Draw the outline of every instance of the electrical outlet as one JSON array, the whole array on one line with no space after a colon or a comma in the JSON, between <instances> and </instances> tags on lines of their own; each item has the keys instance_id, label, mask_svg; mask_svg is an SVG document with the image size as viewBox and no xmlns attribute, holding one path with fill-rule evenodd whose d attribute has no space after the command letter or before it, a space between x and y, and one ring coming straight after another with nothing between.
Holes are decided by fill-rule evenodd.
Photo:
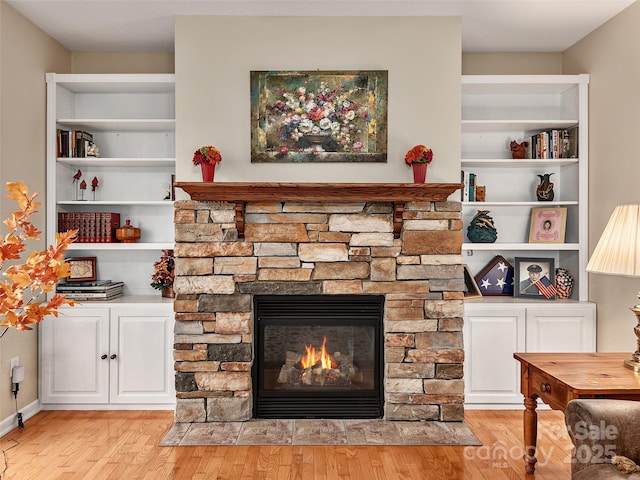
<instances>
[{"instance_id":1,"label":"electrical outlet","mask_svg":"<svg viewBox=\"0 0 640 480\"><path fill-rule=\"evenodd\" d=\"M10 377L12 377L13 369L15 366L19 366L19 357L17 356L10 358Z\"/></svg>"}]
</instances>

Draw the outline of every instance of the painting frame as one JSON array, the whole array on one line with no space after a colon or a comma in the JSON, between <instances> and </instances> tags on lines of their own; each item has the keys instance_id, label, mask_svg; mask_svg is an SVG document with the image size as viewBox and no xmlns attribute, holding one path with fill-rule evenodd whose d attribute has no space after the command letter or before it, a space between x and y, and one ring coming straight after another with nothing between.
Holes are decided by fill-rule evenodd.
<instances>
[{"instance_id":1,"label":"painting frame","mask_svg":"<svg viewBox=\"0 0 640 480\"><path fill-rule=\"evenodd\" d=\"M544 300L555 300L555 262L554 258L548 257L516 257L514 260L514 297ZM535 286L529 273L530 269L534 273L539 268L537 279L541 280L546 277L554 294L547 297Z\"/></svg>"},{"instance_id":2,"label":"painting frame","mask_svg":"<svg viewBox=\"0 0 640 480\"><path fill-rule=\"evenodd\" d=\"M502 255L497 255L474 277L482 296L507 296L512 297L514 290L514 268ZM500 285L497 280L502 280L504 284ZM495 279L496 283L492 283Z\"/></svg>"},{"instance_id":3,"label":"painting frame","mask_svg":"<svg viewBox=\"0 0 640 480\"><path fill-rule=\"evenodd\" d=\"M464 263L464 281L465 285L464 300L482 298L482 294L468 265Z\"/></svg>"},{"instance_id":4,"label":"painting frame","mask_svg":"<svg viewBox=\"0 0 640 480\"><path fill-rule=\"evenodd\" d=\"M565 243L567 215L567 207L561 207L547 208L543 207L533 207L531 213L529 235L529 243Z\"/></svg>"},{"instance_id":5,"label":"painting frame","mask_svg":"<svg viewBox=\"0 0 640 480\"><path fill-rule=\"evenodd\" d=\"M89 282L97 280L97 257L70 257L65 259L65 262L70 263L70 273L68 277L66 277L66 282Z\"/></svg>"},{"instance_id":6,"label":"painting frame","mask_svg":"<svg viewBox=\"0 0 640 480\"><path fill-rule=\"evenodd\" d=\"M388 70L341 71L337 70L317 71L250 71L251 126L251 163L387 162L387 122Z\"/></svg>"}]
</instances>

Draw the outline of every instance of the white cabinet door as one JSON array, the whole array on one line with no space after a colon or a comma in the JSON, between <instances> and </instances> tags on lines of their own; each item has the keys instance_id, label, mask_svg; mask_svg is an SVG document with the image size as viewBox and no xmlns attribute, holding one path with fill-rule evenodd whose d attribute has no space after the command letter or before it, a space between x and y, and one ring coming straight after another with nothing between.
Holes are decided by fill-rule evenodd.
<instances>
[{"instance_id":1,"label":"white cabinet door","mask_svg":"<svg viewBox=\"0 0 640 480\"><path fill-rule=\"evenodd\" d=\"M165 305L161 307L111 308L111 348L116 358L110 361L111 392L110 403L172 403L176 400L173 378L173 313L170 306Z\"/></svg>"},{"instance_id":2,"label":"white cabinet door","mask_svg":"<svg viewBox=\"0 0 640 480\"><path fill-rule=\"evenodd\" d=\"M61 309L59 318L49 317L40 324L41 352L40 370L41 380L41 403L55 403L100 404L109 402L109 322L109 309L105 308L85 309L78 306L71 309Z\"/></svg>"},{"instance_id":3,"label":"white cabinet door","mask_svg":"<svg viewBox=\"0 0 640 480\"><path fill-rule=\"evenodd\" d=\"M527 308L526 329L526 352L594 352L596 347L595 342L595 304L583 304L574 306L570 305L564 305L560 308L553 305L547 305Z\"/></svg>"},{"instance_id":4,"label":"white cabinet door","mask_svg":"<svg viewBox=\"0 0 640 480\"><path fill-rule=\"evenodd\" d=\"M500 305L487 305L466 303L465 308L464 338L465 346L464 376L465 380L465 404L522 404L519 386L520 373L519 364L513 357L514 352L525 350L525 309Z\"/></svg>"}]
</instances>

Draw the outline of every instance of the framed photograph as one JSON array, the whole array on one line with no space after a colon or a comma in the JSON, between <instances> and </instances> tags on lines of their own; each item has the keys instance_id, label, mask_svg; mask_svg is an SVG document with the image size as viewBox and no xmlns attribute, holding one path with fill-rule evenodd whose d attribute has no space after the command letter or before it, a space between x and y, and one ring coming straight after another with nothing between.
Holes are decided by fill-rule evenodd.
<instances>
[{"instance_id":1,"label":"framed photograph","mask_svg":"<svg viewBox=\"0 0 640 480\"><path fill-rule=\"evenodd\" d=\"M71 257L64 260L70 264L70 274L66 279L67 282L88 282L97 280L96 257Z\"/></svg>"},{"instance_id":2,"label":"framed photograph","mask_svg":"<svg viewBox=\"0 0 640 480\"><path fill-rule=\"evenodd\" d=\"M356 162L387 162L387 113L388 71L250 71L251 97L251 163Z\"/></svg>"},{"instance_id":3,"label":"framed photograph","mask_svg":"<svg viewBox=\"0 0 640 480\"><path fill-rule=\"evenodd\" d=\"M557 208L532 208L531 213L531 219L529 237L529 243L564 243L565 239L565 235L567 214L567 207L559 207Z\"/></svg>"},{"instance_id":4,"label":"framed photograph","mask_svg":"<svg viewBox=\"0 0 640 480\"><path fill-rule=\"evenodd\" d=\"M535 258L515 257L515 289L514 296L525 298L555 300L556 292L554 271L554 258Z\"/></svg>"},{"instance_id":5,"label":"framed photograph","mask_svg":"<svg viewBox=\"0 0 640 480\"><path fill-rule=\"evenodd\" d=\"M469 267L465 263L464 268L464 276L465 286L464 299L482 298L482 294L473 276Z\"/></svg>"},{"instance_id":6,"label":"framed photograph","mask_svg":"<svg viewBox=\"0 0 640 480\"><path fill-rule=\"evenodd\" d=\"M512 266L504 257L497 255L489 262L475 278L476 283L480 291L483 296L513 296L514 284L514 270Z\"/></svg>"}]
</instances>

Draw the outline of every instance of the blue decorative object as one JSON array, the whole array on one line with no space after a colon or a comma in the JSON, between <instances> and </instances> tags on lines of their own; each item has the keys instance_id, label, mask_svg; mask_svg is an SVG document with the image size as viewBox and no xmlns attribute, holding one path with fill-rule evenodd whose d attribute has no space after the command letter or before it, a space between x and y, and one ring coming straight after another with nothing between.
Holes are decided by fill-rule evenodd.
<instances>
[{"instance_id":1,"label":"blue decorative object","mask_svg":"<svg viewBox=\"0 0 640 480\"><path fill-rule=\"evenodd\" d=\"M514 270L511 264L501 256L497 254L494 258L475 278L478 287L483 296L492 296L503 295L512 296L514 289Z\"/></svg>"},{"instance_id":2,"label":"blue decorative object","mask_svg":"<svg viewBox=\"0 0 640 480\"><path fill-rule=\"evenodd\" d=\"M476 214L469 224L467 231L467 235L470 241L474 243L494 243L497 238L497 231L493 222L493 218L488 215L489 211L487 210L478 210Z\"/></svg>"}]
</instances>

